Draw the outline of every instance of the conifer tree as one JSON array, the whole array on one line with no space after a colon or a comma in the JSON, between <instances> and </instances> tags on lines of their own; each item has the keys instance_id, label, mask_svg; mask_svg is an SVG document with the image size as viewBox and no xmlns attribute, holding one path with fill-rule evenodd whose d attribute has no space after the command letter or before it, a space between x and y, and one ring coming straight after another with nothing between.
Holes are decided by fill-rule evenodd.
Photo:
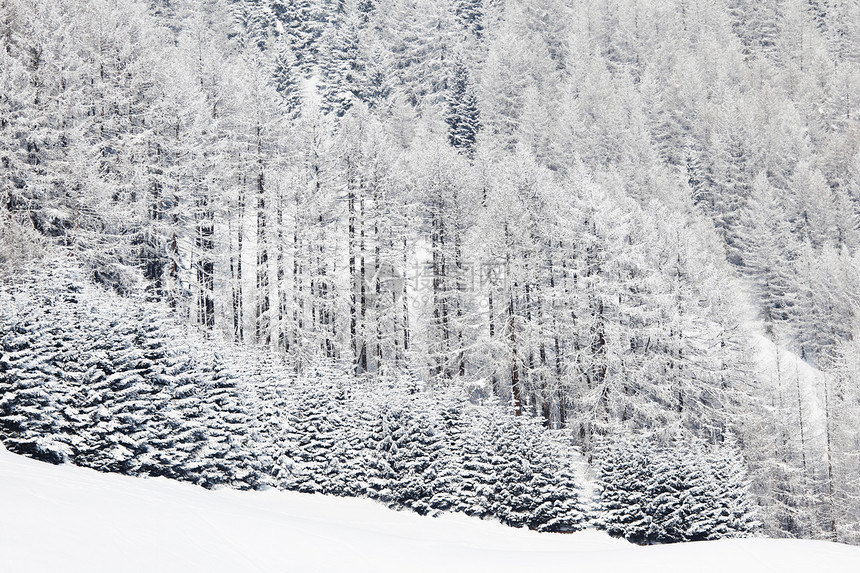
<instances>
[{"instance_id":1,"label":"conifer tree","mask_svg":"<svg viewBox=\"0 0 860 573\"><path fill-rule=\"evenodd\" d=\"M457 62L454 68L453 75L447 98L448 106L446 121L449 129L448 138L451 145L468 157L473 157L477 140L477 135L480 128L480 117L477 98L468 70L462 62Z\"/></svg>"}]
</instances>

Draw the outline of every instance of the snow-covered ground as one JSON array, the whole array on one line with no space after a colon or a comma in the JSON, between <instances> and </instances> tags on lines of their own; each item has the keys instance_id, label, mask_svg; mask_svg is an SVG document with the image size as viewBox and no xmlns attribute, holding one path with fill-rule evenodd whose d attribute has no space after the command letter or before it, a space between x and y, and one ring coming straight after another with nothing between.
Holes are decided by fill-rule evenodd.
<instances>
[{"instance_id":1,"label":"snow-covered ground","mask_svg":"<svg viewBox=\"0 0 860 573\"><path fill-rule=\"evenodd\" d=\"M88 571L229 572L386 571L498 572L502 571L671 572L762 572L857 571L860 566L860 548L822 542L755 539L640 547L589 530L570 535L534 533L452 514L435 519L391 510L368 500L333 498L285 492L208 491L196 486L159 479L133 478L69 466L53 466L8 453L0 446L0 569L3 573Z\"/></svg>"}]
</instances>

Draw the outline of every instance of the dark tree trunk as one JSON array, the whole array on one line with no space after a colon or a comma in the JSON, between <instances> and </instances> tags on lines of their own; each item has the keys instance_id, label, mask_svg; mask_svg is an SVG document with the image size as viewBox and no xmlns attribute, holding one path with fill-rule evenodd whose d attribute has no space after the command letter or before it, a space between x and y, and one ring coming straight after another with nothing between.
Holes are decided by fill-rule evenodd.
<instances>
[{"instance_id":1,"label":"dark tree trunk","mask_svg":"<svg viewBox=\"0 0 860 573\"><path fill-rule=\"evenodd\" d=\"M199 290L197 309L198 322L207 328L213 328L215 323L214 300L214 223L208 195L203 194L198 201L198 213L197 234L195 244L198 252L196 268L197 281Z\"/></svg>"},{"instance_id":2,"label":"dark tree trunk","mask_svg":"<svg viewBox=\"0 0 860 573\"><path fill-rule=\"evenodd\" d=\"M268 346L271 342L270 315L270 305L268 257L268 238L266 226L267 221L264 172L263 166L261 128L258 124L256 129L257 145L257 247L256 274L256 290L257 302L255 328L256 341Z\"/></svg>"}]
</instances>

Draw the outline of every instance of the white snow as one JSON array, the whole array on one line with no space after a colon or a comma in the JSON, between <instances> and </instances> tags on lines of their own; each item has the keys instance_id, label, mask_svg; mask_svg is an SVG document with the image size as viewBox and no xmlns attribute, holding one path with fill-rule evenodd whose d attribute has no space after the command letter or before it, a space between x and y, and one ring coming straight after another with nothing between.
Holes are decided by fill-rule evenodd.
<instances>
[{"instance_id":1,"label":"white snow","mask_svg":"<svg viewBox=\"0 0 860 573\"><path fill-rule=\"evenodd\" d=\"M13 455L0 448L0 571L6 573L29 572L171 571L290 572L323 571L411 572L416 571L478 571L683 572L738 571L761 572L856 571L860 560L860 548L823 542L756 539L638 547L592 530L570 535L540 534L455 515L432 518L392 511L368 500L332 498L277 491L245 492L224 489L213 491L164 479L143 479L101 473L68 465L54 466Z\"/></svg>"},{"instance_id":2,"label":"white snow","mask_svg":"<svg viewBox=\"0 0 860 573\"><path fill-rule=\"evenodd\" d=\"M803 360L800 356L788 349L782 344L778 345L762 334L756 333L751 336L760 379L768 383L776 389L780 384L787 388L786 395L796 400L799 388L804 421L808 438L816 439L823 436L825 420L823 391L824 387L824 377L823 373Z\"/></svg>"}]
</instances>

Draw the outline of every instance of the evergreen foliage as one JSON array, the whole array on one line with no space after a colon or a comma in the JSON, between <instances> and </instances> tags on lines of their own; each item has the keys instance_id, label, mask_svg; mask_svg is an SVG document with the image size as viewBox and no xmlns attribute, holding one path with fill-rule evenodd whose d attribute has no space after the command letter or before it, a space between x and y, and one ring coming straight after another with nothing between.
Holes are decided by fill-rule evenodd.
<instances>
[{"instance_id":1,"label":"evergreen foliage","mask_svg":"<svg viewBox=\"0 0 860 573\"><path fill-rule=\"evenodd\" d=\"M480 127L479 112L477 97L467 69L462 63L458 62L454 68L453 77L448 92L448 108L446 119L449 131L448 138L451 145L468 156L473 156Z\"/></svg>"},{"instance_id":2,"label":"evergreen foliage","mask_svg":"<svg viewBox=\"0 0 860 573\"><path fill-rule=\"evenodd\" d=\"M310 493L371 497L396 508L407 508L422 514L457 510L521 527L553 531L575 531L584 525L578 490L566 461L575 450L556 441L531 420L515 418L499 406L470 406L462 394L442 392L436 399L394 378L381 385L361 382L324 368L297 378L273 363L236 372L255 357L245 351L215 346L174 322L158 304L120 299L82 281L78 272L64 270L54 278L36 272L2 296L3 310L0 319L5 334L0 342L0 436L9 450L56 463L66 461L95 469L132 475L166 476L210 487L260 488L270 486Z\"/></svg>"},{"instance_id":3,"label":"evergreen foliage","mask_svg":"<svg viewBox=\"0 0 860 573\"><path fill-rule=\"evenodd\" d=\"M760 526L749 493L750 484L736 443L732 437L722 444L708 446L700 439L680 436L663 445L648 436L617 440L606 445L599 454L598 469L602 526L610 533L640 544L698 541L728 537L742 537L755 534Z\"/></svg>"}]
</instances>

